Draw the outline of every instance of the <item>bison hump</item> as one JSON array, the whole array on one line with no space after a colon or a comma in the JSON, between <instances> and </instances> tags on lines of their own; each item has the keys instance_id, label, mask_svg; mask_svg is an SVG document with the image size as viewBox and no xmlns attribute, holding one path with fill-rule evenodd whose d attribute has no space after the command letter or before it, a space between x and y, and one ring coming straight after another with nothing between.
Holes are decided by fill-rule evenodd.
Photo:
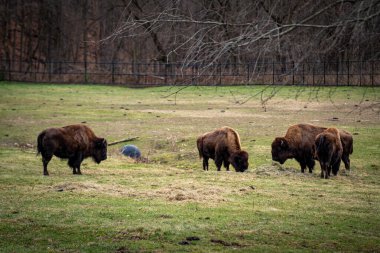
<instances>
[{"instance_id":1,"label":"bison hump","mask_svg":"<svg viewBox=\"0 0 380 253\"><path fill-rule=\"evenodd\" d=\"M225 132L226 133L228 146L236 150L241 150L241 146L240 137L238 133L233 129L229 127L223 127L223 129Z\"/></svg>"}]
</instances>

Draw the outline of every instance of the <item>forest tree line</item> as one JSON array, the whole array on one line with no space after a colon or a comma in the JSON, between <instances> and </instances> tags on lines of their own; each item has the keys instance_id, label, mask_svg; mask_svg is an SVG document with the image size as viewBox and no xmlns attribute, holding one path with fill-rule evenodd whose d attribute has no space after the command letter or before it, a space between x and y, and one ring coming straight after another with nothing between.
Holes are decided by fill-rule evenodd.
<instances>
[{"instance_id":1,"label":"forest tree line","mask_svg":"<svg viewBox=\"0 0 380 253\"><path fill-rule=\"evenodd\" d=\"M3 64L16 65L23 69L38 65L42 66L48 62L89 62L93 63L112 62L179 62L185 65L199 63L206 67L216 63L228 62L234 64L263 61L290 62L297 64L310 61L323 62L380 60L380 0L259 0L255 1L211 0L191 1L185 0L68 0L63 1L51 0L0 0L0 58Z\"/></svg>"}]
</instances>

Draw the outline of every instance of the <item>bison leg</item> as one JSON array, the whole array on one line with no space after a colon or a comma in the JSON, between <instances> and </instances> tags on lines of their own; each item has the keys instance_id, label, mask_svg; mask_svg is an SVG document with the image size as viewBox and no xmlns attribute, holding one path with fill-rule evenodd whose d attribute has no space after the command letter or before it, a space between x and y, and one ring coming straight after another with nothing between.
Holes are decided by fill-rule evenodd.
<instances>
[{"instance_id":1,"label":"bison leg","mask_svg":"<svg viewBox=\"0 0 380 253\"><path fill-rule=\"evenodd\" d=\"M82 174L80 168L81 164L83 160L83 156L82 153L78 153L76 157L75 165L76 165L77 170L77 174L81 175Z\"/></svg>"},{"instance_id":2,"label":"bison leg","mask_svg":"<svg viewBox=\"0 0 380 253\"><path fill-rule=\"evenodd\" d=\"M312 173L315 165L315 161L313 159L309 159L307 163L307 167L309 168L309 173Z\"/></svg>"},{"instance_id":3,"label":"bison leg","mask_svg":"<svg viewBox=\"0 0 380 253\"><path fill-rule=\"evenodd\" d=\"M306 163L305 162L301 162L300 164L301 168L301 172L304 173L306 168Z\"/></svg>"},{"instance_id":4,"label":"bison leg","mask_svg":"<svg viewBox=\"0 0 380 253\"><path fill-rule=\"evenodd\" d=\"M223 163L223 158L219 156L216 156L215 158L215 162L217 169L217 171L220 171L221 169L221 167Z\"/></svg>"},{"instance_id":5,"label":"bison leg","mask_svg":"<svg viewBox=\"0 0 380 253\"><path fill-rule=\"evenodd\" d=\"M230 163L229 163L228 159L225 159L223 163L223 164L227 171L229 171L229 167Z\"/></svg>"},{"instance_id":6,"label":"bison leg","mask_svg":"<svg viewBox=\"0 0 380 253\"><path fill-rule=\"evenodd\" d=\"M69 157L68 164L71 169L72 167L73 173L73 174L77 174L76 170L75 161L73 157L71 157L70 159Z\"/></svg>"},{"instance_id":7,"label":"bison leg","mask_svg":"<svg viewBox=\"0 0 380 253\"><path fill-rule=\"evenodd\" d=\"M83 157L81 153L77 153L79 154L74 154L76 155L70 158L68 163L69 165L73 170L73 174L77 174L80 175L82 174L80 168L81 162L83 161Z\"/></svg>"},{"instance_id":8,"label":"bison leg","mask_svg":"<svg viewBox=\"0 0 380 253\"><path fill-rule=\"evenodd\" d=\"M342 159L345 165L345 168L346 170L350 170L350 160L348 155L342 155Z\"/></svg>"},{"instance_id":9,"label":"bison leg","mask_svg":"<svg viewBox=\"0 0 380 253\"><path fill-rule=\"evenodd\" d=\"M325 178L326 174L327 170L326 172L326 166L320 162L321 172L321 178Z\"/></svg>"},{"instance_id":10,"label":"bison leg","mask_svg":"<svg viewBox=\"0 0 380 253\"><path fill-rule=\"evenodd\" d=\"M331 172L331 166L327 166L325 173L325 177L327 180L330 176Z\"/></svg>"},{"instance_id":11,"label":"bison leg","mask_svg":"<svg viewBox=\"0 0 380 253\"><path fill-rule=\"evenodd\" d=\"M332 167L332 173L336 176L339 170L341 161L339 158L338 160Z\"/></svg>"},{"instance_id":12,"label":"bison leg","mask_svg":"<svg viewBox=\"0 0 380 253\"><path fill-rule=\"evenodd\" d=\"M80 164L77 168L77 173L78 175L82 175L80 168Z\"/></svg>"},{"instance_id":13,"label":"bison leg","mask_svg":"<svg viewBox=\"0 0 380 253\"><path fill-rule=\"evenodd\" d=\"M303 174L306 168L306 163L304 159L302 159L296 158L296 161L300 164L301 168L301 171Z\"/></svg>"},{"instance_id":14,"label":"bison leg","mask_svg":"<svg viewBox=\"0 0 380 253\"><path fill-rule=\"evenodd\" d=\"M208 172L209 163L208 162L209 158L208 157L204 157L203 160L203 170L207 170Z\"/></svg>"},{"instance_id":15,"label":"bison leg","mask_svg":"<svg viewBox=\"0 0 380 253\"><path fill-rule=\"evenodd\" d=\"M44 154L42 155L43 169L43 175L48 176L49 174L47 168L47 166L51 159L52 159L52 155L48 155Z\"/></svg>"},{"instance_id":16,"label":"bison leg","mask_svg":"<svg viewBox=\"0 0 380 253\"><path fill-rule=\"evenodd\" d=\"M326 166L326 164L322 165L321 163L321 178L328 179L329 177L329 166Z\"/></svg>"}]
</instances>

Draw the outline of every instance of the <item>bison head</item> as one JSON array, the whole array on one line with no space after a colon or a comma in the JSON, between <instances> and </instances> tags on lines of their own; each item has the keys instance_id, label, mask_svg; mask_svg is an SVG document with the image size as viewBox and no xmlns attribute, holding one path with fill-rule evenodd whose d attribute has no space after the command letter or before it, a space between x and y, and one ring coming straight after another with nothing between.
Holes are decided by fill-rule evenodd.
<instances>
[{"instance_id":1,"label":"bison head","mask_svg":"<svg viewBox=\"0 0 380 253\"><path fill-rule=\"evenodd\" d=\"M99 138L94 141L93 153L92 157L95 162L99 164L102 161L107 159L107 141L103 138Z\"/></svg>"},{"instance_id":2,"label":"bison head","mask_svg":"<svg viewBox=\"0 0 380 253\"><path fill-rule=\"evenodd\" d=\"M292 154L287 141L286 139L281 137L277 137L272 143L272 147L271 151L272 155L272 160L275 161L280 162L278 163L282 164L289 158L291 158Z\"/></svg>"},{"instance_id":3,"label":"bison head","mask_svg":"<svg viewBox=\"0 0 380 253\"><path fill-rule=\"evenodd\" d=\"M248 159L248 153L244 151L238 151L234 153L233 153L230 158L230 162L237 172L243 172L248 169L248 164L249 166Z\"/></svg>"}]
</instances>

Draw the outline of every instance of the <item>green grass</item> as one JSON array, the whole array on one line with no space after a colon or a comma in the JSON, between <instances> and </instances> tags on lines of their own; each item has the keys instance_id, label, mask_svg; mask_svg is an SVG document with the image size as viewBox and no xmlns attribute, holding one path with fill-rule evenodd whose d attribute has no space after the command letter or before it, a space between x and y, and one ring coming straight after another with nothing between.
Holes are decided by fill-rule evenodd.
<instances>
[{"instance_id":1,"label":"green grass","mask_svg":"<svg viewBox=\"0 0 380 253\"><path fill-rule=\"evenodd\" d=\"M288 86L214 87L187 87L174 97L175 87L136 89L112 86L27 84L1 82L0 87L0 252L257 252L380 252L380 158L380 89L371 87L292 87ZM338 127L354 133L354 152L351 158L352 170L348 173L342 166L338 176L325 181L319 178L320 168L317 164L313 174L302 174L297 163L291 159L282 166L271 164L270 145L275 136L283 136L289 126L301 122ZM54 158L49 165L50 177L43 177L41 158L36 156L35 144L38 133L47 127L56 127L84 122L99 136L106 137L109 142L136 136L140 138L132 143L139 147L150 163L136 163L120 155L119 150L124 144L109 147L109 159L98 165L87 159L82 164L82 176L73 176L65 161ZM243 148L249 152L250 167L247 173L217 172L212 162L208 172L202 171L195 144L196 137L203 133L225 125L235 128L240 134ZM194 235L200 240L185 240Z\"/></svg>"}]
</instances>

